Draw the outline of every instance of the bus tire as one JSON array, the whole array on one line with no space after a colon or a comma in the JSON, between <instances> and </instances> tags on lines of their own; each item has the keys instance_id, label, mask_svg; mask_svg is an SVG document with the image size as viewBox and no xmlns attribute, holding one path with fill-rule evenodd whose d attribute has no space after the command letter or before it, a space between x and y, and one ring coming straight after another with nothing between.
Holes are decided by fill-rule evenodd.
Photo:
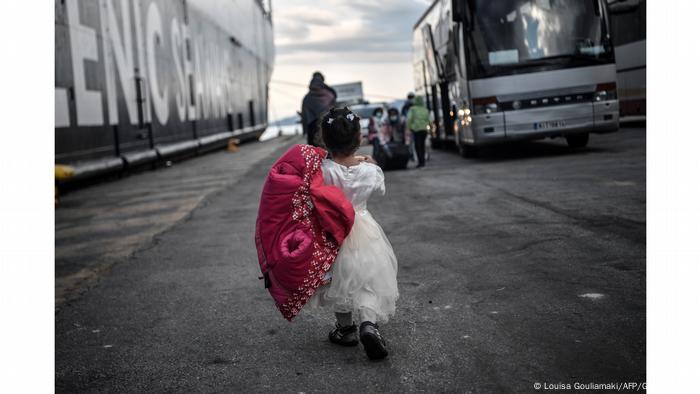
<instances>
[{"instance_id":1,"label":"bus tire","mask_svg":"<svg viewBox=\"0 0 700 394\"><path fill-rule=\"evenodd\" d=\"M566 136L567 143L569 147L574 148L582 148L587 146L589 139L589 133L584 133L580 134L577 134Z\"/></svg>"},{"instance_id":2,"label":"bus tire","mask_svg":"<svg viewBox=\"0 0 700 394\"><path fill-rule=\"evenodd\" d=\"M476 157L478 152L478 148L477 147L464 144L460 143L457 143L457 146L458 152L462 157L467 158L471 158Z\"/></svg>"}]
</instances>

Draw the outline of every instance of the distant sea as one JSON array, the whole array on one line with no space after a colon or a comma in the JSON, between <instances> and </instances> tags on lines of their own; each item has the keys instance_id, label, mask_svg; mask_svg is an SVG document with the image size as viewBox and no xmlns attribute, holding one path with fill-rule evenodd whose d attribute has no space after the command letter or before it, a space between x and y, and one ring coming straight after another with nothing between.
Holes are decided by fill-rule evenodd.
<instances>
[{"instance_id":1,"label":"distant sea","mask_svg":"<svg viewBox=\"0 0 700 394\"><path fill-rule=\"evenodd\" d=\"M261 136L259 140L263 141L272 139L282 135L302 135L302 128L300 123L293 123L295 124L279 125L271 124Z\"/></svg>"}]
</instances>

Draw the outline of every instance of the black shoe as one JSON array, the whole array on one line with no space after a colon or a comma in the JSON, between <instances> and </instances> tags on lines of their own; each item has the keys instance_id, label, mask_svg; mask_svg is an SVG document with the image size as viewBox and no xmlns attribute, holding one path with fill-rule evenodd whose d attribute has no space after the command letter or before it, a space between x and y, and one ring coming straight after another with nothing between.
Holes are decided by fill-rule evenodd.
<instances>
[{"instance_id":1,"label":"black shoe","mask_svg":"<svg viewBox=\"0 0 700 394\"><path fill-rule=\"evenodd\" d=\"M358 346L357 327L355 324L348 326L341 326L336 322L336 328L329 333L329 338L330 342L343 346Z\"/></svg>"},{"instance_id":2,"label":"black shoe","mask_svg":"<svg viewBox=\"0 0 700 394\"><path fill-rule=\"evenodd\" d=\"M378 330L378 324L367 321L361 324L360 329L360 341L361 341L369 359L374 360L384 359L388 354L385 341L381 336Z\"/></svg>"}]
</instances>

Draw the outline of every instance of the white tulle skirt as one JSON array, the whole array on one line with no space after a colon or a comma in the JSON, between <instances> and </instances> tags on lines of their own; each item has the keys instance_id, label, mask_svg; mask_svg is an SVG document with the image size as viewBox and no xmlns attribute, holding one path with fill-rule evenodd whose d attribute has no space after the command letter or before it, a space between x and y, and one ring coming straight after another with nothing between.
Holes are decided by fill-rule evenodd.
<instances>
[{"instance_id":1,"label":"white tulle skirt","mask_svg":"<svg viewBox=\"0 0 700 394\"><path fill-rule=\"evenodd\" d=\"M356 213L354 225L342 246L330 272L331 280L329 284L319 287L308 303L311 308L320 307L327 307L334 312L354 312L356 321L363 316L373 316L377 322L386 322L395 312L395 305L399 295L397 283L397 261L391 245L382 229L369 212L365 210Z\"/></svg>"}]
</instances>

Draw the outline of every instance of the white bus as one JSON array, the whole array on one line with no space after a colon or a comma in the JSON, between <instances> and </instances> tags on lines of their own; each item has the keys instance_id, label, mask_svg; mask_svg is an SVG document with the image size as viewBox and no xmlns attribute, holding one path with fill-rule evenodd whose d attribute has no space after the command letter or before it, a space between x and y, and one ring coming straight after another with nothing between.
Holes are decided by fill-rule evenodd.
<instances>
[{"instance_id":1,"label":"white bus","mask_svg":"<svg viewBox=\"0 0 700 394\"><path fill-rule=\"evenodd\" d=\"M607 2L602 0L436 0L414 26L413 48L414 58L414 82L417 93L425 96L434 119L431 134L433 145L439 146L448 142L455 142L463 156L467 156L483 145L517 140L565 137L571 147L586 147L590 133L613 132L619 128L619 104L617 98L615 55L610 35Z\"/></svg>"}]
</instances>

